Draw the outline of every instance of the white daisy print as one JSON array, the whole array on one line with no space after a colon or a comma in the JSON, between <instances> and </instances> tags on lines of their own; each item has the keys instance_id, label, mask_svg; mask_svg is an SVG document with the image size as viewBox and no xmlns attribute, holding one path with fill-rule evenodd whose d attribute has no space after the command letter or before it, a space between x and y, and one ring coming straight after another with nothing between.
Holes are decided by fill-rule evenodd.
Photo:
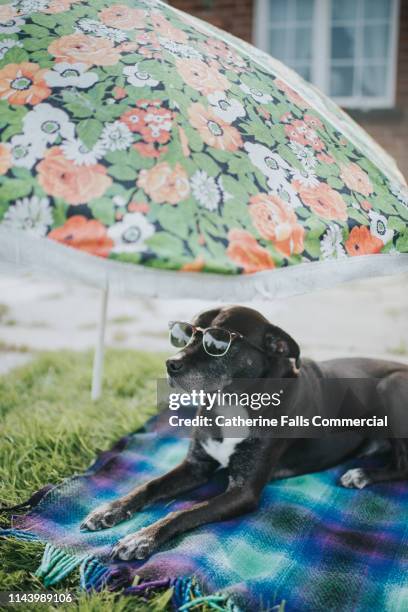
<instances>
[{"instance_id":1,"label":"white daisy print","mask_svg":"<svg viewBox=\"0 0 408 612\"><path fill-rule=\"evenodd\" d=\"M145 247L145 241L154 234L154 226L146 218L142 213L129 213L124 215L121 221L115 224L108 229L108 235L114 242L114 246L111 252L116 253L129 253L142 251Z\"/></svg>"},{"instance_id":2,"label":"white daisy print","mask_svg":"<svg viewBox=\"0 0 408 612\"><path fill-rule=\"evenodd\" d=\"M64 111L54 107L47 103L42 103L35 106L33 110L28 112L24 118L23 123L23 131L31 140L41 140L46 143L51 144L55 142L58 138L65 139L73 139L75 134L74 124L70 120L68 114Z\"/></svg>"},{"instance_id":3,"label":"white daisy print","mask_svg":"<svg viewBox=\"0 0 408 612\"><path fill-rule=\"evenodd\" d=\"M48 8L49 0L17 0L12 4L19 14L27 15L34 12L39 12L43 11Z\"/></svg>"},{"instance_id":4,"label":"white daisy print","mask_svg":"<svg viewBox=\"0 0 408 612\"><path fill-rule=\"evenodd\" d=\"M3 219L2 225L13 229L26 231L34 236L42 237L46 235L48 227L53 224L52 210L49 204L48 198L40 198L36 196L32 196L17 200L14 206L10 206Z\"/></svg>"},{"instance_id":5,"label":"white daisy print","mask_svg":"<svg viewBox=\"0 0 408 612\"><path fill-rule=\"evenodd\" d=\"M408 207L408 187L404 185L396 183L392 183L390 186L390 190L405 207Z\"/></svg>"},{"instance_id":6,"label":"white daisy print","mask_svg":"<svg viewBox=\"0 0 408 612\"><path fill-rule=\"evenodd\" d=\"M120 208L125 206L127 202L127 201L123 196L117 195L112 198L113 203L116 208Z\"/></svg>"},{"instance_id":7,"label":"white daisy print","mask_svg":"<svg viewBox=\"0 0 408 612\"><path fill-rule=\"evenodd\" d=\"M90 33L98 37L108 38L114 42L119 43L123 42L129 39L129 36L123 31L117 28L109 27L96 20L88 19L89 18L84 18L79 20L75 26L75 31L83 33Z\"/></svg>"},{"instance_id":8,"label":"white daisy print","mask_svg":"<svg viewBox=\"0 0 408 612\"><path fill-rule=\"evenodd\" d=\"M123 73L126 77L129 84L133 85L135 87L145 87L145 86L153 88L159 84L159 81L155 80L149 73L140 69L138 64L132 66L128 66L124 68Z\"/></svg>"},{"instance_id":9,"label":"white daisy print","mask_svg":"<svg viewBox=\"0 0 408 612\"><path fill-rule=\"evenodd\" d=\"M47 143L41 140L35 140L31 137L24 134L20 134L13 137L10 142L10 149L12 156L12 163L16 166L31 169L38 160L43 157Z\"/></svg>"},{"instance_id":10,"label":"white daisy print","mask_svg":"<svg viewBox=\"0 0 408 612\"><path fill-rule=\"evenodd\" d=\"M221 191L222 197L222 201L225 202L226 202L234 197L230 193L226 191L223 185L222 177L219 177L218 181L217 179L217 184L219 187Z\"/></svg>"},{"instance_id":11,"label":"white daisy print","mask_svg":"<svg viewBox=\"0 0 408 612\"><path fill-rule=\"evenodd\" d=\"M306 167L301 170L297 170L293 172L293 180L299 182L302 186L307 187L314 187L318 185L319 181L315 173L311 170Z\"/></svg>"},{"instance_id":12,"label":"white daisy print","mask_svg":"<svg viewBox=\"0 0 408 612\"><path fill-rule=\"evenodd\" d=\"M227 97L224 92L215 92L207 97L214 113L223 120L229 123L231 123L240 117L244 117L246 114L244 107L237 99Z\"/></svg>"},{"instance_id":13,"label":"white daisy print","mask_svg":"<svg viewBox=\"0 0 408 612\"><path fill-rule=\"evenodd\" d=\"M242 82L241 81L240 88L241 90L248 95L249 95L259 104L266 104L272 101L273 99L271 95L264 92L256 88L249 87L249 86Z\"/></svg>"},{"instance_id":14,"label":"white daisy print","mask_svg":"<svg viewBox=\"0 0 408 612\"><path fill-rule=\"evenodd\" d=\"M190 58L198 59L202 59L202 54L193 47L185 44L175 42L170 39L163 37L159 36L158 40L161 46L174 56L178 57L192 59Z\"/></svg>"},{"instance_id":15,"label":"white daisy print","mask_svg":"<svg viewBox=\"0 0 408 612\"><path fill-rule=\"evenodd\" d=\"M317 164L317 160L315 157L313 149L312 149L301 144L293 141L291 141L288 146L290 147L295 154L297 158L306 170L314 168Z\"/></svg>"},{"instance_id":16,"label":"white daisy print","mask_svg":"<svg viewBox=\"0 0 408 612\"><path fill-rule=\"evenodd\" d=\"M170 132L172 128L172 113L169 111L162 114L163 115L158 115L151 112L147 112L145 116L144 120L148 127L150 131L152 136L157 139L161 138L162 132Z\"/></svg>"},{"instance_id":17,"label":"white daisy print","mask_svg":"<svg viewBox=\"0 0 408 612\"><path fill-rule=\"evenodd\" d=\"M45 75L45 80L50 87L76 87L82 89L89 88L97 82L99 77L96 73L88 70L89 66L83 63L71 63L62 62L54 64L53 70L48 71Z\"/></svg>"},{"instance_id":18,"label":"white daisy print","mask_svg":"<svg viewBox=\"0 0 408 612\"><path fill-rule=\"evenodd\" d=\"M77 139L73 139L64 141L61 146L65 156L68 160L73 161L76 165L81 166L85 165L86 166L96 164L101 157L102 157L106 150L102 143L98 142L90 149L85 146L81 140Z\"/></svg>"},{"instance_id":19,"label":"white daisy print","mask_svg":"<svg viewBox=\"0 0 408 612\"><path fill-rule=\"evenodd\" d=\"M369 211L370 223L370 231L372 235L378 238L385 244L392 240L394 234L394 230L388 228L388 222L385 216L373 211Z\"/></svg>"},{"instance_id":20,"label":"white daisy print","mask_svg":"<svg viewBox=\"0 0 408 612\"><path fill-rule=\"evenodd\" d=\"M200 206L210 211L216 211L221 200L221 191L214 178L209 176L204 170L197 170L190 180L191 189L194 197Z\"/></svg>"},{"instance_id":21,"label":"white daisy print","mask_svg":"<svg viewBox=\"0 0 408 612\"><path fill-rule=\"evenodd\" d=\"M102 23L96 20L91 19L87 18L84 18L77 21L75 25L76 30L81 32L95 34L103 25Z\"/></svg>"},{"instance_id":22,"label":"white daisy print","mask_svg":"<svg viewBox=\"0 0 408 612\"><path fill-rule=\"evenodd\" d=\"M267 184L271 191L278 194L281 198L288 202L294 208L302 205L294 188L292 187L290 178L292 169L286 161L279 155L271 151L265 146L258 143L251 143L247 142L244 146L249 155L252 164L258 168L267 178Z\"/></svg>"},{"instance_id":23,"label":"white daisy print","mask_svg":"<svg viewBox=\"0 0 408 612\"><path fill-rule=\"evenodd\" d=\"M6 21L0 22L0 33L11 34L18 33L21 29L25 22L24 18L18 17L14 17Z\"/></svg>"},{"instance_id":24,"label":"white daisy print","mask_svg":"<svg viewBox=\"0 0 408 612\"><path fill-rule=\"evenodd\" d=\"M343 238L341 228L335 224L330 224L320 242L320 248L322 255L324 259L336 259L345 257L346 255L342 242Z\"/></svg>"},{"instance_id":25,"label":"white daisy print","mask_svg":"<svg viewBox=\"0 0 408 612\"><path fill-rule=\"evenodd\" d=\"M288 203L292 208L296 208L302 205L297 192L291 185L290 181L286 180L279 182L272 178L268 178L267 183L271 193L276 193L280 198Z\"/></svg>"},{"instance_id":26,"label":"white daisy print","mask_svg":"<svg viewBox=\"0 0 408 612\"><path fill-rule=\"evenodd\" d=\"M288 163L279 155L271 151L263 144L246 142L244 147L248 154L253 165L257 167L264 175L268 177L282 180L286 180L288 173L291 169Z\"/></svg>"},{"instance_id":27,"label":"white daisy print","mask_svg":"<svg viewBox=\"0 0 408 612\"><path fill-rule=\"evenodd\" d=\"M16 40L12 39L2 39L4 40L0 40L0 60L3 59L6 54L11 48L18 47L23 47L22 43Z\"/></svg>"},{"instance_id":28,"label":"white daisy print","mask_svg":"<svg viewBox=\"0 0 408 612\"><path fill-rule=\"evenodd\" d=\"M123 122L119 121L114 121L116 122L106 124L102 132L99 143L101 145L107 150L112 151L127 149L132 143L133 139L133 134Z\"/></svg>"}]
</instances>

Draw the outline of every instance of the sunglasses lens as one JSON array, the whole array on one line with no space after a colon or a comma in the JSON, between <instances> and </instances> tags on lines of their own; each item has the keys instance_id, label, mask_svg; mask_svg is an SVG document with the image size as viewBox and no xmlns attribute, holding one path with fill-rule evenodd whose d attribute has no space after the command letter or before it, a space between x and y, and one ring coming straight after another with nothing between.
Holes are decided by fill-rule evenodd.
<instances>
[{"instance_id":1,"label":"sunglasses lens","mask_svg":"<svg viewBox=\"0 0 408 612\"><path fill-rule=\"evenodd\" d=\"M205 350L209 355L214 356L221 356L225 354L228 350L231 342L231 336L229 331L224 329L216 328L210 328L204 333L203 340L203 345Z\"/></svg>"},{"instance_id":2,"label":"sunglasses lens","mask_svg":"<svg viewBox=\"0 0 408 612\"><path fill-rule=\"evenodd\" d=\"M193 328L189 323L177 322L171 326L170 331L170 341L173 346L177 348L184 348L190 341L193 335Z\"/></svg>"}]
</instances>

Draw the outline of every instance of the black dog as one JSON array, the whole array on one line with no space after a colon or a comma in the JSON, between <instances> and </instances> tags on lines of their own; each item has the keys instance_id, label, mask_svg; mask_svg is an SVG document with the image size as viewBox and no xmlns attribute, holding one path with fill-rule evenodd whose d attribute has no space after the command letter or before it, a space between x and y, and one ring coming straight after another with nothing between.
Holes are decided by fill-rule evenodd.
<instances>
[{"instance_id":1,"label":"black dog","mask_svg":"<svg viewBox=\"0 0 408 612\"><path fill-rule=\"evenodd\" d=\"M164 475L138 486L123 498L96 509L85 520L82 527L91 530L108 528L126 519L146 505L182 494L207 482L215 470L221 466L228 468L229 483L224 493L195 505L187 510L172 512L162 519L122 539L113 549L112 555L124 560L144 558L173 537L206 523L225 520L255 509L265 485L273 479L327 469L357 454L364 442L363 436L356 432L347 432L323 439L301 439L257 438L250 434L244 439L206 439L198 428L192 439L187 456L181 464ZM271 324L260 314L252 309L234 306L207 311L197 316L194 322L195 333L188 345L166 362L169 379L185 389L208 389L208 381L216 381L218 389L226 388L232 379L251 379L296 377L305 384L302 397L307 401L308 393L313 393L313 381L323 378L380 378L377 388L378 393L384 400L389 411L402 411L408 396L408 366L396 363L360 358L331 360L317 363L307 360L300 362L298 345L286 332ZM376 482L408 478L408 440L396 439L389 441L393 456L389 465L381 469L367 471L360 469L350 470L341 477L341 484L346 487L362 488ZM203 330L209 327L232 331L233 340L223 356L215 357L209 355L203 348Z\"/></svg>"}]
</instances>

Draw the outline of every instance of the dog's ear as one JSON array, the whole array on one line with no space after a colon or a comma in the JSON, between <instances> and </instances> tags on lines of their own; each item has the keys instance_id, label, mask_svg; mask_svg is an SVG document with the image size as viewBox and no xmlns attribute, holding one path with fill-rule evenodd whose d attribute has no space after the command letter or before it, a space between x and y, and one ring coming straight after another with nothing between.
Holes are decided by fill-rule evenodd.
<instances>
[{"instance_id":1,"label":"dog's ear","mask_svg":"<svg viewBox=\"0 0 408 612\"><path fill-rule=\"evenodd\" d=\"M284 357L292 360L297 369L300 367L300 348L294 339L288 334L277 326L269 325L266 330L264 336L264 348L269 357L277 356Z\"/></svg>"}]
</instances>

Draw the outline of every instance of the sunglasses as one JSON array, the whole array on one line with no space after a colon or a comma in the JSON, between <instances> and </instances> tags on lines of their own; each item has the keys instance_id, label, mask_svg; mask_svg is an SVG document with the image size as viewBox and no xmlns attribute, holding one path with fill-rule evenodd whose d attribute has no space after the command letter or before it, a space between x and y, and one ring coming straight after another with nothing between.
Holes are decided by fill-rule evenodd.
<instances>
[{"instance_id":1,"label":"sunglasses","mask_svg":"<svg viewBox=\"0 0 408 612\"><path fill-rule=\"evenodd\" d=\"M260 347L254 344L242 335L242 334L217 327L201 328L186 322L181 322L177 321L169 323L169 332L170 342L174 347L179 349L184 348L192 342L198 332L202 333L202 342L203 348L208 355L215 357L222 357L227 353L233 341L237 339L243 340L255 348L264 353L265 351Z\"/></svg>"}]
</instances>

